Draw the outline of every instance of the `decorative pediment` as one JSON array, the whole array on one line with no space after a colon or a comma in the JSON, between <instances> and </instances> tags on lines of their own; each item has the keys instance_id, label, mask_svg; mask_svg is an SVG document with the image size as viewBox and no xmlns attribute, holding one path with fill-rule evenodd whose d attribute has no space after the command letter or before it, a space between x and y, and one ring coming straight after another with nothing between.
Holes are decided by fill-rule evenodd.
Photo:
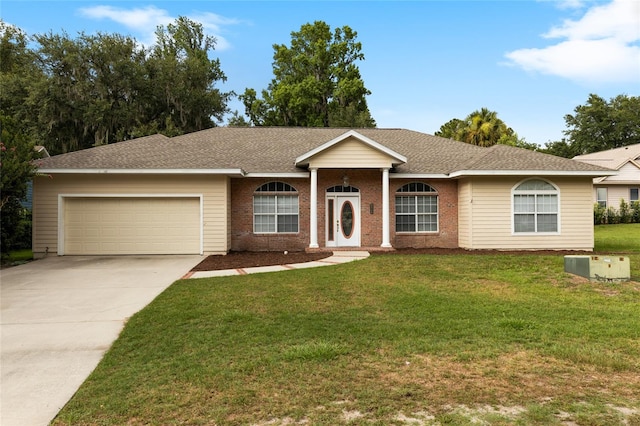
<instances>
[{"instance_id":1,"label":"decorative pediment","mask_svg":"<svg viewBox=\"0 0 640 426\"><path fill-rule=\"evenodd\" d=\"M353 130L343 134L296 158L296 166L314 168L390 168L407 162L406 157Z\"/></svg>"}]
</instances>

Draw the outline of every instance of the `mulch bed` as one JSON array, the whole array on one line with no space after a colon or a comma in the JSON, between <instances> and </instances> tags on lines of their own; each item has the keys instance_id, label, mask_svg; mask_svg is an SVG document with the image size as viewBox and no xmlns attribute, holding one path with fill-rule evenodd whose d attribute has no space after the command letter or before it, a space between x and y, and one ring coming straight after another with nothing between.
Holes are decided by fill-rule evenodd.
<instances>
[{"instance_id":1,"label":"mulch bed","mask_svg":"<svg viewBox=\"0 0 640 426\"><path fill-rule=\"evenodd\" d=\"M226 255L210 255L192 269L192 271L206 271L243 268L309 262L326 258L331 256L331 252L318 252L314 253L298 252L288 252L290 253L268 251L262 252L230 252Z\"/></svg>"},{"instance_id":2,"label":"mulch bed","mask_svg":"<svg viewBox=\"0 0 640 426\"><path fill-rule=\"evenodd\" d=\"M312 253L302 252L288 252L290 253L268 251L262 252L231 252L226 255L210 255L192 269L192 271L207 271L278 265L309 262L326 258L331 256L331 252L316 252ZM590 252L566 251L506 251L484 250L448 249L435 248L415 249L408 248L389 251L374 252L370 254L375 255L420 254L452 255L457 254L480 255L494 254L527 255L557 255L586 254L595 254Z\"/></svg>"}]
</instances>

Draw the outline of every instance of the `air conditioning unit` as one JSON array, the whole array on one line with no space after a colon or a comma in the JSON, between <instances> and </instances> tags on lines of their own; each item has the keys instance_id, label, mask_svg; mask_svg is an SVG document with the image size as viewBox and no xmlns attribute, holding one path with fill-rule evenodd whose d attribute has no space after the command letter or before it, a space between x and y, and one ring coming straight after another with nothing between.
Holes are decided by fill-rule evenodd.
<instances>
[{"instance_id":1,"label":"air conditioning unit","mask_svg":"<svg viewBox=\"0 0 640 426\"><path fill-rule=\"evenodd\" d=\"M583 255L568 255L564 257L564 268L565 272L584 277L592 281L607 282L621 282L630 280L630 262L628 257L619 256Z\"/></svg>"}]
</instances>

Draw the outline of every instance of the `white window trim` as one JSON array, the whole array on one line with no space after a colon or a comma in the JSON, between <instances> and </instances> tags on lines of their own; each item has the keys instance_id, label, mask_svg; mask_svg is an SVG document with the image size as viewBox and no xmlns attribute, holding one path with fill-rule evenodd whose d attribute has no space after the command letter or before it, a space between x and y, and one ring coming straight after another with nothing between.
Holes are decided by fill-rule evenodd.
<instances>
[{"instance_id":1,"label":"white window trim","mask_svg":"<svg viewBox=\"0 0 640 426\"><path fill-rule=\"evenodd\" d=\"M400 192L396 191L394 195L394 211L396 219L394 226L395 233L403 235L416 234L435 234L439 233L439 219L440 207L439 205L440 199L438 191L429 184L424 184L434 189L434 192ZM416 197L419 196L428 196L436 198L436 231L421 231L417 230L411 231L397 231L397 216L410 216L410 214L403 214L405 213L398 214L395 201L399 197ZM417 200L416 203L416 211L414 214L416 218L416 229L418 224L418 220L417 216L421 214L427 214L431 215L434 213L418 213L417 208Z\"/></svg>"},{"instance_id":2,"label":"white window trim","mask_svg":"<svg viewBox=\"0 0 640 426\"><path fill-rule=\"evenodd\" d=\"M65 232L64 225L65 221L64 208L64 203L67 198L197 198L199 201L200 227L200 255L204 254L203 204L203 194L167 193L117 194L109 193L73 193L69 194L58 194L58 242L57 255L61 256L65 255Z\"/></svg>"},{"instance_id":3,"label":"white window trim","mask_svg":"<svg viewBox=\"0 0 640 426\"><path fill-rule=\"evenodd\" d=\"M511 236L538 236L557 235L561 235L561 197L560 190L557 185L550 181L539 177L531 177L520 181L512 187L510 200L511 206ZM533 190L521 190L516 192L516 189L522 184L531 180L540 180L549 184L555 188L555 191L548 191L547 195L557 195L557 231L549 232L515 232L515 220L514 195L545 195L545 191ZM537 219L536 221L536 227L537 225Z\"/></svg>"},{"instance_id":4,"label":"white window trim","mask_svg":"<svg viewBox=\"0 0 640 426\"><path fill-rule=\"evenodd\" d=\"M279 193L265 192L263 193L257 192L253 193L252 202L253 234L256 235L295 235L300 233L300 199L298 191L293 192L283 192ZM284 214L279 214L277 210L278 200L277 201L278 196L295 196L298 202L296 214L298 217L298 230L294 232L278 232L278 216L291 216L291 213ZM255 216L256 218L255 208L253 204L256 196L262 196L275 197L275 204L276 212L267 214L257 214L260 216L275 216L275 231L271 232L260 232L256 231L256 227Z\"/></svg>"},{"instance_id":5,"label":"white window trim","mask_svg":"<svg viewBox=\"0 0 640 426\"><path fill-rule=\"evenodd\" d=\"M608 208L608 188L606 187L596 187L596 202L600 207L600 202L603 201L604 201L604 206L603 206L605 209ZM599 190L603 189L605 193L605 197L604 200L599 199L598 194Z\"/></svg>"}]
</instances>

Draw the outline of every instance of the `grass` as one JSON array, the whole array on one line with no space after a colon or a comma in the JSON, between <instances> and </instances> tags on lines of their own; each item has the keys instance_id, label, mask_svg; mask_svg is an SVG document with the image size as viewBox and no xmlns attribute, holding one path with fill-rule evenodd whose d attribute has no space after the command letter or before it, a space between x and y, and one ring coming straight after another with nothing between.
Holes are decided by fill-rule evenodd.
<instances>
[{"instance_id":1,"label":"grass","mask_svg":"<svg viewBox=\"0 0 640 426\"><path fill-rule=\"evenodd\" d=\"M640 284L636 282L610 284L594 283L563 273L563 256L470 254L445 256L423 255L381 255L340 266L272 273L177 282L133 318L93 373L55 419L54 424L92 425L137 424L275 425L296 424L325 425L462 425L482 423L496 425L560 425L564 422L581 425L640 425ZM640 254L630 254L633 276L640 276Z\"/></svg>"},{"instance_id":2,"label":"grass","mask_svg":"<svg viewBox=\"0 0 640 426\"><path fill-rule=\"evenodd\" d=\"M604 251L640 253L640 224L617 224L615 225L599 225L595 226L595 245L594 249L597 251Z\"/></svg>"},{"instance_id":3,"label":"grass","mask_svg":"<svg viewBox=\"0 0 640 426\"><path fill-rule=\"evenodd\" d=\"M24 249L22 250L18 250L10 251L6 256L2 256L1 263L2 261L2 266L13 266L21 264L33 260L33 254L32 250L28 249Z\"/></svg>"}]
</instances>

